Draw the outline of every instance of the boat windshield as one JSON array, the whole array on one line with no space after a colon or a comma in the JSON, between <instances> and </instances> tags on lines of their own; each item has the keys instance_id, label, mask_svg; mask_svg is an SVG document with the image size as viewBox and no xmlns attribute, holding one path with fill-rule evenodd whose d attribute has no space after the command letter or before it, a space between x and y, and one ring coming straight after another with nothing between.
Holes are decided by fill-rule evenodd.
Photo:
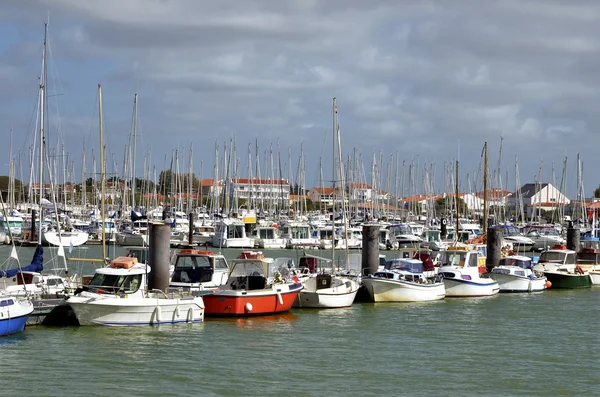
<instances>
[{"instance_id":1,"label":"boat windshield","mask_svg":"<svg viewBox=\"0 0 600 397\"><path fill-rule=\"evenodd\" d=\"M507 226L503 227L503 235L506 236L520 236L521 234L518 228L514 226Z\"/></svg>"},{"instance_id":2,"label":"boat windshield","mask_svg":"<svg viewBox=\"0 0 600 397\"><path fill-rule=\"evenodd\" d=\"M412 229L407 225L400 224L396 225L392 225L387 228L395 235L409 235L413 234Z\"/></svg>"},{"instance_id":3,"label":"boat windshield","mask_svg":"<svg viewBox=\"0 0 600 397\"><path fill-rule=\"evenodd\" d=\"M291 237L295 239L305 239L309 238L309 227L307 226L294 226L296 227L291 227Z\"/></svg>"},{"instance_id":4,"label":"boat windshield","mask_svg":"<svg viewBox=\"0 0 600 397\"><path fill-rule=\"evenodd\" d=\"M532 268L532 262L530 259L524 260L526 259L508 258L502 258L501 260L500 258L499 266L515 266L520 267L525 269L529 269Z\"/></svg>"},{"instance_id":5,"label":"boat windshield","mask_svg":"<svg viewBox=\"0 0 600 397\"><path fill-rule=\"evenodd\" d=\"M235 264L231 272L230 276L233 277L260 276L265 276L264 271L264 266L262 262L258 261L249 261L245 262L242 262Z\"/></svg>"},{"instance_id":6,"label":"boat windshield","mask_svg":"<svg viewBox=\"0 0 600 397\"><path fill-rule=\"evenodd\" d=\"M580 243L581 248L590 248L596 250L600 250L600 241L598 240L581 240Z\"/></svg>"},{"instance_id":7,"label":"boat windshield","mask_svg":"<svg viewBox=\"0 0 600 397\"><path fill-rule=\"evenodd\" d=\"M562 252L550 251L548 251L541 254L538 262L541 263L560 263L560 264L564 263L566 255L566 253Z\"/></svg>"},{"instance_id":8,"label":"boat windshield","mask_svg":"<svg viewBox=\"0 0 600 397\"><path fill-rule=\"evenodd\" d=\"M413 273L423 273L423 263L419 261L392 260L385 264L385 268L405 271Z\"/></svg>"},{"instance_id":9,"label":"boat windshield","mask_svg":"<svg viewBox=\"0 0 600 397\"><path fill-rule=\"evenodd\" d=\"M87 286L87 289L95 292L110 293L115 293L119 292L128 293L132 293L138 290L141 283L142 274L126 275L117 275L96 273Z\"/></svg>"},{"instance_id":10,"label":"boat windshield","mask_svg":"<svg viewBox=\"0 0 600 397\"><path fill-rule=\"evenodd\" d=\"M429 242L439 242L441 239L441 232L439 231L432 230L424 232L424 241Z\"/></svg>"}]
</instances>

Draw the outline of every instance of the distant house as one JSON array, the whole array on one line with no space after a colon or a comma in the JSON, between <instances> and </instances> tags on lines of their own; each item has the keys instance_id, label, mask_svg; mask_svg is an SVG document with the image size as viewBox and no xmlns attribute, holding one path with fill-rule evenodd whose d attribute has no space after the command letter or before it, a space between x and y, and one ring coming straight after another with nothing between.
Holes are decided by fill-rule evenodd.
<instances>
[{"instance_id":1,"label":"distant house","mask_svg":"<svg viewBox=\"0 0 600 397\"><path fill-rule=\"evenodd\" d=\"M527 212L527 216L530 217L537 209L547 211L552 210L569 205L571 201L568 197L550 183L527 183L509 197L508 202L511 207L517 209L519 205L519 199L522 200L524 210Z\"/></svg>"},{"instance_id":2,"label":"distant house","mask_svg":"<svg viewBox=\"0 0 600 397\"><path fill-rule=\"evenodd\" d=\"M308 198L314 203L327 206L332 205L334 202L339 203L341 202L342 192L341 188L325 187L313 187L307 194Z\"/></svg>"},{"instance_id":3,"label":"distant house","mask_svg":"<svg viewBox=\"0 0 600 397\"><path fill-rule=\"evenodd\" d=\"M365 183L348 183L348 199L353 202L363 202L368 201L374 198L374 193L373 188L369 185Z\"/></svg>"},{"instance_id":4,"label":"distant house","mask_svg":"<svg viewBox=\"0 0 600 397\"><path fill-rule=\"evenodd\" d=\"M487 189L487 203L488 207L497 206L502 207L508 205L508 200L514 193L507 190L499 189L498 187L494 189ZM476 194L478 198L484 199L484 192L482 191L477 193Z\"/></svg>"},{"instance_id":5,"label":"distant house","mask_svg":"<svg viewBox=\"0 0 600 397\"><path fill-rule=\"evenodd\" d=\"M287 180L279 179L238 178L231 179L231 185L232 197L236 197L240 199L252 200L264 202L265 201L289 203L290 197L290 185Z\"/></svg>"}]
</instances>

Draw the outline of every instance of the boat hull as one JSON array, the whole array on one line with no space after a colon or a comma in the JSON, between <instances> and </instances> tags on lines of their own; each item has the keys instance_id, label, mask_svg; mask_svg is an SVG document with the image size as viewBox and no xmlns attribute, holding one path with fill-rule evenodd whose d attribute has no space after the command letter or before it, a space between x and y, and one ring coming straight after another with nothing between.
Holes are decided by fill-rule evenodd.
<instances>
[{"instance_id":1,"label":"boat hull","mask_svg":"<svg viewBox=\"0 0 600 397\"><path fill-rule=\"evenodd\" d=\"M146 234L121 233L116 234L116 244L123 246L148 246L148 238Z\"/></svg>"},{"instance_id":2,"label":"boat hull","mask_svg":"<svg viewBox=\"0 0 600 397\"><path fill-rule=\"evenodd\" d=\"M304 308L333 308L348 307L352 305L359 288L359 283L354 280L340 279L335 286L327 288L316 289L316 279L314 278L303 283L304 287L300 292L294 302L293 307Z\"/></svg>"},{"instance_id":3,"label":"boat hull","mask_svg":"<svg viewBox=\"0 0 600 397\"><path fill-rule=\"evenodd\" d=\"M84 232L61 232L61 235L59 236L58 232L52 231L47 232L43 233L44 241L50 245L57 246L61 245L66 248L71 246L76 247L84 244L88 241L89 237L88 233Z\"/></svg>"},{"instance_id":4,"label":"boat hull","mask_svg":"<svg viewBox=\"0 0 600 397\"><path fill-rule=\"evenodd\" d=\"M396 280L373 278L369 278L363 278L362 282L371 298L374 302L418 302L440 300L445 298L446 294L444 283L437 283L423 284L410 282L403 280Z\"/></svg>"},{"instance_id":5,"label":"boat hull","mask_svg":"<svg viewBox=\"0 0 600 397\"><path fill-rule=\"evenodd\" d=\"M600 271L591 271L589 274L590 280L592 285L600 285Z\"/></svg>"},{"instance_id":6,"label":"boat hull","mask_svg":"<svg viewBox=\"0 0 600 397\"><path fill-rule=\"evenodd\" d=\"M546 284L547 280L546 277L537 277L533 279L526 277L507 274L501 274L491 273L491 277L499 283L499 293L517 293L536 292L540 292L546 289Z\"/></svg>"},{"instance_id":7,"label":"boat hull","mask_svg":"<svg viewBox=\"0 0 600 397\"><path fill-rule=\"evenodd\" d=\"M571 273L556 271L558 272L544 272L544 274L548 280L552 283L552 289L568 289L587 288L591 286L590 276L586 272L585 274Z\"/></svg>"},{"instance_id":8,"label":"boat hull","mask_svg":"<svg viewBox=\"0 0 600 397\"><path fill-rule=\"evenodd\" d=\"M6 336L16 334L22 332L26 325L27 320L33 311L33 305L29 302L22 302L16 301L9 306L3 306L0 310L1 315L0 320L0 336ZM15 298L7 298L13 300Z\"/></svg>"},{"instance_id":9,"label":"boat hull","mask_svg":"<svg viewBox=\"0 0 600 397\"><path fill-rule=\"evenodd\" d=\"M482 279L482 282L471 281L467 280L444 278L443 280L446 291L446 297L478 297L491 296L499 293L499 286L498 282L488 279Z\"/></svg>"},{"instance_id":10,"label":"boat hull","mask_svg":"<svg viewBox=\"0 0 600 397\"><path fill-rule=\"evenodd\" d=\"M264 315L289 311L302 288L301 284L290 286L290 290L279 292L273 289L254 291L218 290L211 295L204 296L205 310L206 317L228 317L247 316Z\"/></svg>"},{"instance_id":11,"label":"boat hull","mask_svg":"<svg viewBox=\"0 0 600 397\"><path fill-rule=\"evenodd\" d=\"M97 299L82 297L71 297L67 301L73 310L80 325L134 326L202 322L204 318L204 305L201 297L175 299L159 298L119 298Z\"/></svg>"}]
</instances>

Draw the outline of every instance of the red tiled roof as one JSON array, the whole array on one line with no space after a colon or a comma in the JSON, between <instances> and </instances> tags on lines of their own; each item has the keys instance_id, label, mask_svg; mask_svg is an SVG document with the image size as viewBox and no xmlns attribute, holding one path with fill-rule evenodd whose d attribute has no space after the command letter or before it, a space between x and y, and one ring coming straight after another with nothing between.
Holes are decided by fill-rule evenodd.
<instances>
[{"instance_id":1,"label":"red tiled roof","mask_svg":"<svg viewBox=\"0 0 600 397\"><path fill-rule=\"evenodd\" d=\"M365 183L349 183L348 186L349 188L360 189L371 189L373 188L369 185Z\"/></svg>"},{"instance_id":2,"label":"red tiled roof","mask_svg":"<svg viewBox=\"0 0 600 397\"><path fill-rule=\"evenodd\" d=\"M487 192L487 198L490 199L497 199L504 198L508 196L512 195L512 192L506 190L498 189L488 189ZM484 192L483 191L475 193L477 197L483 198L484 194Z\"/></svg>"}]
</instances>

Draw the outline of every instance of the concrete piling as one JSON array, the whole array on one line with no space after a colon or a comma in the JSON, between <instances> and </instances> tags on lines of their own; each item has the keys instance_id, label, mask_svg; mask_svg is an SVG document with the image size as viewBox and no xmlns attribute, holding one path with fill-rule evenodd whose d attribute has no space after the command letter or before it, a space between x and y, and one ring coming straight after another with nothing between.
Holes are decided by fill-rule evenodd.
<instances>
[{"instance_id":1,"label":"concrete piling","mask_svg":"<svg viewBox=\"0 0 600 397\"><path fill-rule=\"evenodd\" d=\"M579 250L580 242L580 232L578 228L575 228L571 222L568 227L567 229L566 248L570 250L574 250L577 251Z\"/></svg>"},{"instance_id":2,"label":"concrete piling","mask_svg":"<svg viewBox=\"0 0 600 397\"><path fill-rule=\"evenodd\" d=\"M502 245L502 228L491 227L487 229L487 245L486 268L489 273L494 267L498 266L501 257Z\"/></svg>"},{"instance_id":3,"label":"concrete piling","mask_svg":"<svg viewBox=\"0 0 600 397\"><path fill-rule=\"evenodd\" d=\"M379 232L380 228L379 225L363 225L362 236L362 263L361 261L362 275L365 276L370 275L376 271L379 265Z\"/></svg>"},{"instance_id":4,"label":"concrete piling","mask_svg":"<svg viewBox=\"0 0 600 397\"><path fill-rule=\"evenodd\" d=\"M149 253L149 264L151 269L148 282L149 290L158 289L167 292L170 281L169 275L170 255L170 243L171 229L169 225L160 223L149 223L150 230Z\"/></svg>"}]
</instances>

